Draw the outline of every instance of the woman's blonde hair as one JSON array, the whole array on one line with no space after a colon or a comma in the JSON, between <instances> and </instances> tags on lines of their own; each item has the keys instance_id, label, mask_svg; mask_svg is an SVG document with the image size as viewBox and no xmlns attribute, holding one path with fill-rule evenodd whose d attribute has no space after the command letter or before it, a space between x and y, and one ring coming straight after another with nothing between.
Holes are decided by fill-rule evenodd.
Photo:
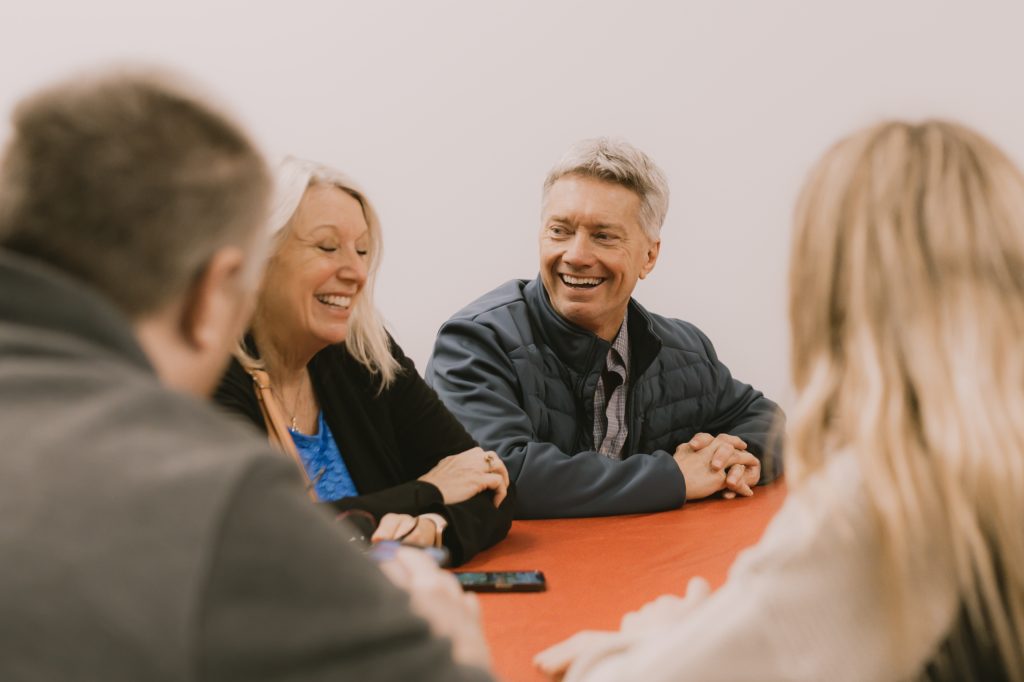
<instances>
[{"instance_id":1,"label":"woman's blonde hair","mask_svg":"<svg viewBox=\"0 0 1024 682\"><path fill-rule=\"evenodd\" d=\"M389 336L373 301L375 279L382 259L383 242L380 222L374 207L360 187L350 178L340 171L323 164L288 156L277 167L276 194L268 224L273 245L272 250L276 251L289 233L291 222L308 188L314 185L334 186L350 195L360 203L368 228L369 247L366 282L354 306L345 345L350 354L373 373L380 376L382 390L392 382L401 369L391 350ZM258 366L259 362L243 351L240 358L247 367Z\"/></svg>"},{"instance_id":2,"label":"woman's blonde hair","mask_svg":"<svg viewBox=\"0 0 1024 682\"><path fill-rule=\"evenodd\" d=\"M879 571L897 586L927 537L949 547L962 603L975 638L996 648L1012 678L1020 679L1024 661L1024 316L1024 176L991 142L961 125L937 120L915 125L891 121L857 133L834 146L813 171L797 203L789 285L793 380L800 395L790 432L786 477L795 486L822 467L828 451L847 447L860 461L867 498L881 527L884 562ZM894 618L897 623L912 610L895 587Z\"/></svg>"}]
</instances>

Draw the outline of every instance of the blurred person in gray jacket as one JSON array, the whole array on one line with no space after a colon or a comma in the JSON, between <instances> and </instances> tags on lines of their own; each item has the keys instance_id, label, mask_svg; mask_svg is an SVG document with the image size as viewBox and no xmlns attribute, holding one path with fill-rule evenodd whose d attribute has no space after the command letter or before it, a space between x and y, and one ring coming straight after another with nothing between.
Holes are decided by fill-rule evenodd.
<instances>
[{"instance_id":1,"label":"blurred person in gray jacket","mask_svg":"<svg viewBox=\"0 0 1024 682\"><path fill-rule=\"evenodd\" d=\"M348 544L352 531L309 504L291 463L273 452L255 431L224 416L201 398L212 390L248 317L262 266L264 224L271 183L263 157L237 125L167 75L119 72L81 78L43 90L18 105L0 175L0 429L5 443L0 465L0 680L28 680L484 680L488 663L474 608L450 577L417 557L403 554L387 568L393 581L411 588L412 601Z\"/></svg>"},{"instance_id":2,"label":"blurred person in gray jacket","mask_svg":"<svg viewBox=\"0 0 1024 682\"><path fill-rule=\"evenodd\" d=\"M637 283L654 269L660 250L660 230L667 212L669 191L665 176L647 155L623 141L600 138L577 142L549 173L543 187L539 275L535 280L511 280L468 305L441 327L427 371L427 380L482 446L496 451L503 459L519 491L518 516L527 518L590 516L660 511L722 491L728 497L753 495L753 486L777 476L783 418L779 408L759 391L733 378L706 336L691 323L652 314L631 297Z\"/></svg>"}]
</instances>

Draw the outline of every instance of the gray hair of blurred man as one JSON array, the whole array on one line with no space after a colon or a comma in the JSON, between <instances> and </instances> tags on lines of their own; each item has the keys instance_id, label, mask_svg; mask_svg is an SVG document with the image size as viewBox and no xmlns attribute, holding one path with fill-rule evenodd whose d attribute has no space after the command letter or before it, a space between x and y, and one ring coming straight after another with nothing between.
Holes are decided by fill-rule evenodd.
<instances>
[{"instance_id":1,"label":"gray hair of blurred man","mask_svg":"<svg viewBox=\"0 0 1024 682\"><path fill-rule=\"evenodd\" d=\"M264 222L273 184L265 160L247 135L226 115L217 111L174 75L156 71L131 71L118 69L69 80L36 93L20 103L12 114L12 133L0 170L0 246L49 264L91 285L134 321L155 312L184 294L215 252L226 245L253 246ZM258 257L251 270L254 284L262 263Z\"/></svg>"},{"instance_id":2,"label":"gray hair of blurred man","mask_svg":"<svg viewBox=\"0 0 1024 682\"><path fill-rule=\"evenodd\" d=\"M644 233L652 240L657 240L668 210L669 202L669 190L666 176L650 157L624 140L604 137L581 140L573 145L550 171L544 181L542 198L546 200L548 192L556 181L568 174L594 178L626 187L638 195L641 201L639 221Z\"/></svg>"}]
</instances>

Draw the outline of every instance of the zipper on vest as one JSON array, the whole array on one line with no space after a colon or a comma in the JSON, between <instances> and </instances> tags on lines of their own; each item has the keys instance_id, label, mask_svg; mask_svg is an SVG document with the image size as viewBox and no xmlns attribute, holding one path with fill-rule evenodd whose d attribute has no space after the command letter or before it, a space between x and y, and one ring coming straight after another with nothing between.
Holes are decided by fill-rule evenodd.
<instances>
[{"instance_id":1,"label":"zipper on vest","mask_svg":"<svg viewBox=\"0 0 1024 682\"><path fill-rule=\"evenodd\" d=\"M623 459L633 454L631 451L637 441L637 436L645 416L641 415L635 424L633 420L635 396L635 381L631 381L627 395L626 418L626 422L629 430L622 449Z\"/></svg>"},{"instance_id":2,"label":"zipper on vest","mask_svg":"<svg viewBox=\"0 0 1024 682\"><path fill-rule=\"evenodd\" d=\"M593 364L595 349L599 344L593 340L587 354L587 361L585 365L588 371L581 372L580 378L576 383L574 396L577 412L577 423L579 427L577 431L577 439L579 443L592 443L590 448L583 447L578 450L596 450L599 445L593 442L593 421L595 417L592 404L588 414L586 409L587 397L584 391L587 379L590 375L589 369ZM590 428L585 427L589 424Z\"/></svg>"}]
</instances>

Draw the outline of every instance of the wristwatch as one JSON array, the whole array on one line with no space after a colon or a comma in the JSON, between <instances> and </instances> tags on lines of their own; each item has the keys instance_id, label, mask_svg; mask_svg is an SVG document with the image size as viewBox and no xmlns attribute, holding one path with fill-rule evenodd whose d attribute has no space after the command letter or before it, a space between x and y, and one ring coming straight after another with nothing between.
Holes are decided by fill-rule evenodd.
<instances>
[{"instance_id":1,"label":"wristwatch","mask_svg":"<svg viewBox=\"0 0 1024 682\"><path fill-rule=\"evenodd\" d=\"M436 513L425 513L419 515L421 518L430 520L435 524L436 532L434 542L434 547L441 547L443 533L449 523L444 517Z\"/></svg>"}]
</instances>

